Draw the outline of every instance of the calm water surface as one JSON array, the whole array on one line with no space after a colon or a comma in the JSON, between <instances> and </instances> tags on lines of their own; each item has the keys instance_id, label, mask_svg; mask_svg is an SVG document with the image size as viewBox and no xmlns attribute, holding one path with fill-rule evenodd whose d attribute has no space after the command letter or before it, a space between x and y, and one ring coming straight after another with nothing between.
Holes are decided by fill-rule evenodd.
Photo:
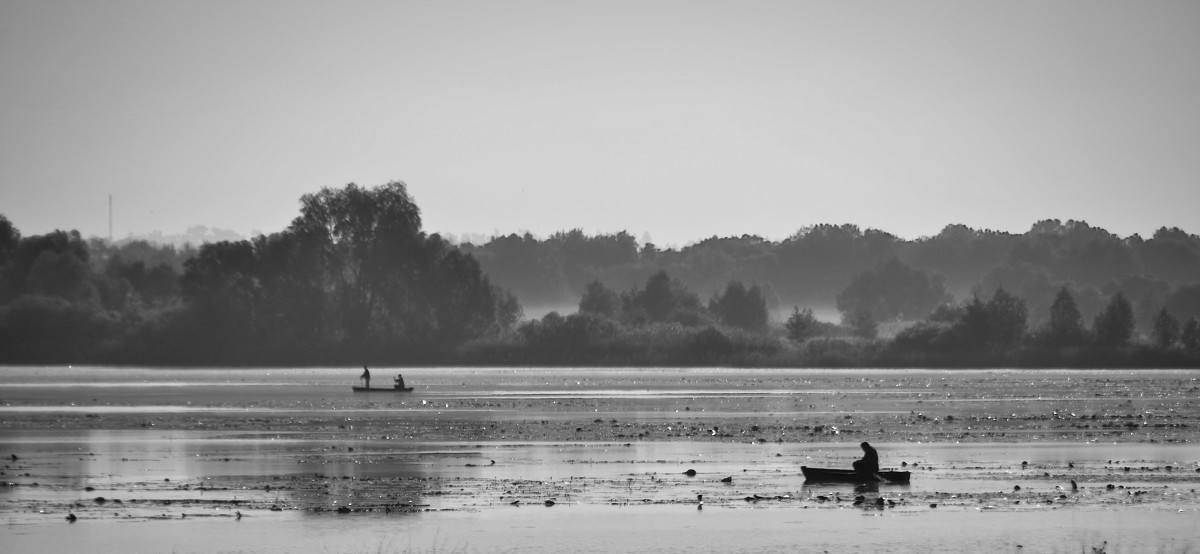
<instances>
[{"instance_id":1,"label":"calm water surface","mask_svg":"<svg viewBox=\"0 0 1200 554\"><path fill-rule=\"evenodd\" d=\"M0 368L0 456L4 457L0 506L6 552L698 552L834 552L879 551L1079 552L1107 541L1109 552L1179 552L1200 550L1200 447L1193 442L1145 442L1034 436L1022 441L875 441L884 465L913 470L912 484L863 490L849 485L807 485L797 469L802 465L844 467L859 454L856 440L829 434L766 442L738 436L723 440L506 440L484 433L458 440L417 440L352 434L355 418L416 419L488 430L528 419L654 422L665 429L718 420L729 426L767 419L878 417L881 425L920 415L1020 414L1094 413L1183 414L1200 372L1033 372L855 371L404 368L416 394L349 394L359 369L252 369ZM317 493L363 501L361 485L371 494L392 494L415 510L347 513L263 507L304 505ZM191 416L216 416L260 421L245 429L197 429ZM266 428L280 418L345 421L344 429ZM896 502L889 509L865 509L852 503L860 495ZM375 383L385 384L393 372L374 368ZM73 525L62 520L67 511L82 514Z\"/></svg>"}]
</instances>

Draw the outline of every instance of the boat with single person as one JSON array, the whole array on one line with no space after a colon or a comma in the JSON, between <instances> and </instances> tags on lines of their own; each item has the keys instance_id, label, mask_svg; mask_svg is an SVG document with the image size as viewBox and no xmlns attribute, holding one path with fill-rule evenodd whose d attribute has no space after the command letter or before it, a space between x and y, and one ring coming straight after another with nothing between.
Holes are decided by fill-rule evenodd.
<instances>
[{"instance_id":1,"label":"boat with single person","mask_svg":"<svg viewBox=\"0 0 1200 554\"><path fill-rule=\"evenodd\" d=\"M851 469L815 468L801 465L801 470L807 482L844 483L853 483L908 484L910 480L910 471L894 471L884 470L874 473L861 473Z\"/></svg>"}]
</instances>

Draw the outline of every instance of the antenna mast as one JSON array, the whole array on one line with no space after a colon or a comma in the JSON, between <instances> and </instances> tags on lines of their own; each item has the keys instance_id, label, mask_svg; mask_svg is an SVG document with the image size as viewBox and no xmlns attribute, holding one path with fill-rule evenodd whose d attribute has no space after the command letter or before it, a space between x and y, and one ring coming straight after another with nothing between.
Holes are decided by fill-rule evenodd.
<instances>
[{"instance_id":1,"label":"antenna mast","mask_svg":"<svg viewBox=\"0 0 1200 554\"><path fill-rule=\"evenodd\" d=\"M109 218L109 229L108 238L110 245L113 241L113 206L112 195L110 194L108 198Z\"/></svg>"}]
</instances>

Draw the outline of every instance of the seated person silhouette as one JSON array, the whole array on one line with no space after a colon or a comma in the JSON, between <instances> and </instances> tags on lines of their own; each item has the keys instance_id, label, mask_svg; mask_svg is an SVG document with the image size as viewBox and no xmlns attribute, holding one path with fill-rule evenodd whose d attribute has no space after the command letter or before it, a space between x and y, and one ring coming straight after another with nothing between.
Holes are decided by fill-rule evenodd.
<instances>
[{"instance_id":1,"label":"seated person silhouette","mask_svg":"<svg viewBox=\"0 0 1200 554\"><path fill-rule=\"evenodd\" d=\"M404 380L401 374L397 374L397 375L394 379L396 388L405 388Z\"/></svg>"},{"instance_id":2,"label":"seated person silhouette","mask_svg":"<svg viewBox=\"0 0 1200 554\"><path fill-rule=\"evenodd\" d=\"M862 442L860 446L865 453L862 459L854 461L852 465L855 471L860 474L873 476L879 473L879 461L877 452L868 442Z\"/></svg>"}]
</instances>

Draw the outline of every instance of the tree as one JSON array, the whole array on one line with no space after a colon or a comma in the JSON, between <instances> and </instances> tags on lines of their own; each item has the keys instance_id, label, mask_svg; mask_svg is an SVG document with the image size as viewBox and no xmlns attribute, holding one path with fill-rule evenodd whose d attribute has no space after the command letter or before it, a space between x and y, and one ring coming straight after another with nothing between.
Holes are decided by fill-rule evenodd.
<instances>
[{"instance_id":1,"label":"tree","mask_svg":"<svg viewBox=\"0 0 1200 554\"><path fill-rule=\"evenodd\" d=\"M256 272L257 262L253 246L249 241L227 242L204 244L197 257L185 262L185 273L180 281L181 293L196 321L196 328L188 331L201 335L194 338L201 343L240 343L254 339L261 326L261 290Z\"/></svg>"},{"instance_id":2,"label":"tree","mask_svg":"<svg viewBox=\"0 0 1200 554\"><path fill-rule=\"evenodd\" d=\"M620 332L620 325L608 318L589 313L576 313L564 317L556 312L550 312L541 319L527 322L519 326L519 333L535 353L557 363L571 363L582 359L586 360L590 349Z\"/></svg>"},{"instance_id":3,"label":"tree","mask_svg":"<svg viewBox=\"0 0 1200 554\"><path fill-rule=\"evenodd\" d=\"M27 293L46 294L70 300L90 300L94 295L90 281L90 258L88 248L78 231L69 232L57 230L50 233L21 238L15 249L8 252L5 270L4 290L0 290L0 302L11 300ZM16 233L14 228L7 240L12 240Z\"/></svg>"},{"instance_id":4,"label":"tree","mask_svg":"<svg viewBox=\"0 0 1200 554\"><path fill-rule=\"evenodd\" d=\"M1200 275L1200 236L1189 234L1178 228L1163 228L1157 230L1152 238L1134 246L1145 268L1145 273L1153 278L1162 279L1176 286L1194 283L1197 275Z\"/></svg>"},{"instance_id":5,"label":"tree","mask_svg":"<svg viewBox=\"0 0 1200 554\"><path fill-rule=\"evenodd\" d=\"M952 224L947 226L937 235L909 243L905 249L906 261L914 266L943 275L947 280L947 289L952 293L957 291L966 292L979 283L987 272L1005 260L1017 237L1007 233L973 229L961 224Z\"/></svg>"},{"instance_id":6,"label":"tree","mask_svg":"<svg viewBox=\"0 0 1200 554\"><path fill-rule=\"evenodd\" d=\"M397 312L404 313L407 335L392 335L398 338L436 339L445 342L459 342L511 327L520 316L520 306L509 293L493 285L473 257L454 248L437 234L428 237L425 245L426 253L423 257L427 263L419 270L420 292L415 299L405 299L407 306L396 307Z\"/></svg>"},{"instance_id":7,"label":"tree","mask_svg":"<svg viewBox=\"0 0 1200 554\"><path fill-rule=\"evenodd\" d=\"M694 317L700 308L699 299L681 283L669 276L665 270L660 270L648 278L644 289L634 288L623 296L623 311L626 317L636 321L643 318L651 322L664 322L672 319L689 324L698 324Z\"/></svg>"},{"instance_id":8,"label":"tree","mask_svg":"<svg viewBox=\"0 0 1200 554\"><path fill-rule=\"evenodd\" d=\"M6 217L0 214L0 305L17 296L18 288L15 272L11 267L10 261L18 249L21 241L20 233Z\"/></svg>"},{"instance_id":9,"label":"tree","mask_svg":"<svg viewBox=\"0 0 1200 554\"><path fill-rule=\"evenodd\" d=\"M151 305L163 305L176 298L179 293L178 281L180 274L169 265L161 264L150 267L142 260L125 263L119 256L110 259L106 269L106 273L110 279L118 280L128 283L129 287L143 303Z\"/></svg>"},{"instance_id":10,"label":"tree","mask_svg":"<svg viewBox=\"0 0 1200 554\"><path fill-rule=\"evenodd\" d=\"M473 257L450 247L435 236L427 243L434 261L424 270L420 284L420 292L415 299L406 299L396 310L402 313L407 310L411 314L404 316L409 337L433 338L442 341L457 342L484 334L496 320L497 299L493 288Z\"/></svg>"},{"instance_id":11,"label":"tree","mask_svg":"<svg viewBox=\"0 0 1200 554\"><path fill-rule=\"evenodd\" d=\"M943 277L911 268L893 257L878 269L859 273L837 297L837 308L844 312L866 310L879 319L917 319L925 316L935 308L951 299L945 289Z\"/></svg>"},{"instance_id":12,"label":"tree","mask_svg":"<svg viewBox=\"0 0 1200 554\"><path fill-rule=\"evenodd\" d=\"M49 250L41 252L34 261L26 277L27 291L31 293L57 297L71 302L84 302L93 301L98 297L91 280L91 271L85 259L80 259L72 250L60 253Z\"/></svg>"},{"instance_id":13,"label":"tree","mask_svg":"<svg viewBox=\"0 0 1200 554\"><path fill-rule=\"evenodd\" d=\"M1180 337L1180 341L1185 349L1192 352L1200 352L1200 321L1195 317L1190 317L1184 325Z\"/></svg>"},{"instance_id":14,"label":"tree","mask_svg":"<svg viewBox=\"0 0 1200 554\"><path fill-rule=\"evenodd\" d=\"M520 321L524 314L524 310L517 297L506 289L497 288L499 296L497 300L496 320L495 324L498 329L512 329Z\"/></svg>"},{"instance_id":15,"label":"tree","mask_svg":"<svg viewBox=\"0 0 1200 554\"><path fill-rule=\"evenodd\" d=\"M816 302L835 295L859 273L877 267L895 255L898 240L895 236L876 230L862 230L854 225L832 225L822 224L801 229L796 234L781 242L774 252L773 272L775 276L772 282L787 297L794 300Z\"/></svg>"},{"instance_id":16,"label":"tree","mask_svg":"<svg viewBox=\"0 0 1200 554\"><path fill-rule=\"evenodd\" d=\"M405 183L395 181L373 189L361 188L352 183L341 189L325 188L315 194L301 196L301 215L294 220L289 228L305 245L318 253L317 261L321 270L321 287L335 300L337 329L346 339L356 343L382 337L389 330L402 329L416 306L421 266L431 261L422 257L427 254L419 209L408 194Z\"/></svg>"},{"instance_id":17,"label":"tree","mask_svg":"<svg viewBox=\"0 0 1200 554\"><path fill-rule=\"evenodd\" d=\"M802 312L798 307L794 307L793 312L789 317L785 323L788 338L797 342L802 342L819 334L821 325L814 315L811 309L805 308Z\"/></svg>"},{"instance_id":18,"label":"tree","mask_svg":"<svg viewBox=\"0 0 1200 554\"><path fill-rule=\"evenodd\" d=\"M574 229L570 231L555 233L545 241L545 245L556 259L569 289L578 292L602 270L625 264L635 263L638 258L637 239L624 231L611 235L586 236L581 229Z\"/></svg>"},{"instance_id":19,"label":"tree","mask_svg":"<svg viewBox=\"0 0 1200 554\"><path fill-rule=\"evenodd\" d=\"M587 285L579 303L579 312L599 315L611 318L616 318L620 309L620 299L617 293L608 288L598 280L594 280Z\"/></svg>"},{"instance_id":20,"label":"tree","mask_svg":"<svg viewBox=\"0 0 1200 554\"><path fill-rule=\"evenodd\" d=\"M1011 253L1010 258L1012 262L1032 263L1047 270L1052 277L1085 285L1099 286L1128 274L1137 273L1137 261L1131 250L1122 239L1102 229L1091 226L1084 221L1043 220L1035 224Z\"/></svg>"},{"instance_id":21,"label":"tree","mask_svg":"<svg viewBox=\"0 0 1200 554\"><path fill-rule=\"evenodd\" d=\"M336 310L325 286L319 250L308 246L294 233L282 232L257 236L253 242L256 277L261 285L263 310L270 322L266 330L267 338L277 342L310 345L335 342L335 327L330 314Z\"/></svg>"},{"instance_id":22,"label":"tree","mask_svg":"<svg viewBox=\"0 0 1200 554\"><path fill-rule=\"evenodd\" d=\"M1171 288L1166 282L1148 278L1143 275L1135 275L1131 274L1120 280L1109 283L1105 288L1111 294L1120 291L1131 307L1134 324L1134 330L1152 328L1154 319L1160 307L1171 307L1167 299Z\"/></svg>"},{"instance_id":23,"label":"tree","mask_svg":"<svg viewBox=\"0 0 1200 554\"><path fill-rule=\"evenodd\" d=\"M870 311L863 309L856 309L843 314L842 324L850 329L852 333L856 336L867 339L875 339L878 335L878 326L875 319Z\"/></svg>"},{"instance_id":24,"label":"tree","mask_svg":"<svg viewBox=\"0 0 1200 554\"><path fill-rule=\"evenodd\" d=\"M675 306L675 297L670 278L665 271L659 271L648 279L639 303L653 321L664 321L669 313Z\"/></svg>"},{"instance_id":25,"label":"tree","mask_svg":"<svg viewBox=\"0 0 1200 554\"><path fill-rule=\"evenodd\" d=\"M1188 318L1196 316L1200 316L1200 283L1189 285L1181 286L1167 296L1165 303L1165 307L1169 308L1173 314L1177 314L1180 318Z\"/></svg>"},{"instance_id":26,"label":"tree","mask_svg":"<svg viewBox=\"0 0 1200 554\"><path fill-rule=\"evenodd\" d=\"M1001 348L1010 348L1018 344L1023 337L1027 326L1027 310L1024 301L1008 293L1002 289L997 289L987 306L990 314L992 329L992 339L995 345Z\"/></svg>"},{"instance_id":27,"label":"tree","mask_svg":"<svg viewBox=\"0 0 1200 554\"><path fill-rule=\"evenodd\" d=\"M16 251L20 243L20 233L11 222L4 215L0 214L0 270L4 267L12 253Z\"/></svg>"},{"instance_id":28,"label":"tree","mask_svg":"<svg viewBox=\"0 0 1200 554\"><path fill-rule=\"evenodd\" d=\"M49 362L76 363L94 363L97 355L107 340L116 335L112 328L114 323L107 313L90 304L68 301L58 297L38 295L25 295L12 302L0 307L0 363L45 363Z\"/></svg>"},{"instance_id":29,"label":"tree","mask_svg":"<svg viewBox=\"0 0 1200 554\"><path fill-rule=\"evenodd\" d=\"M559 305L572 298L562 264L556 251L550 244L539 241L528 232L521 235L513 234L493 238L484 246L460 245L459 248L474 255L493 283L512 291L530 304Z\"/></svg>"},{"instance_id":30,"label":"tree","mask_svg":"<svg viewBox=\"0 0 1200 554\"><path fill-rule=\"evenodd\" d=\"M1002 353L1018 345L1023 338L1027 324L1027 311L1024 301L1009 294L1002 288L997 288L991 300L985 303L975 296L964 308L962 319L952 327L956 348L966 351L974 350L995 353Z\"/></svg>"},{"instance_id":31,"label":"tree","mask_svg":"<svg viewBox=\"0 0 1200 554\"><path fill-rule=\"evenodd\" d=\"M1154 319L1152 334L1156 345L1164 349L1172 347L1180 337L1181 331L1180 322L1164 307Z\"/></svg>"},{"instance_id":32,"label":"tree","mask_svg":"<svg viewBox=\"0 0 1200 554\"><path fill-rule=\"evenodd\" d=\"M1048 338L1053 346L1067 347L1082 344L1086 339L1086 331L1083 324L1082 317L1073 297L1065 286L1060 289L1050 309L1050 319L1048 333Z\"/></svg>"},{"instance_id":33,"label":"tree","mask_svg":"<svg viewBox=\"0 0 1200 554\"><path fill-rule=\"evenodd\" d=\"M1110 299L1110 301L1103 311L1094 319L1093 328L1096 340L1100 345L1117 347L1127 344L1132 338L1134 326L1133 312L1130 303L1125 298L1123 293L1119 292Z\"/></svg>"},{"instance_id":34,"label":"tree","mask_svg":"<svg viewBox=\"0 0 1200 554\"><path fill-rule=\"evenodd\" d=\"M1040 326L1047 325L1050 308L1058 292L1063 287L1064 283L1051 277L1045 268L1027 263L1006 263L990 269L983 277L979 285L972 291L985 298L1001 287L1007 292L1024 300L1030 314L1030 323ZM1077 292L1072 299L1079 300Z\"/></svg>"},{"instance_id":35,"label":"tree","mask_svg":"<svg viewBox=\"0 0 1200 554\"><path fill-rule=\"evenodd\" d=\"M248 242L207 244L196 258L187 262L181 288L194 322L230 341L241 341L249 348L271 347L291 352L320 344L369 352L385 352L415 345L440 348L510 327L520 318L520 306L512 295L492 284L475 259L435 234L427 237L420 229L419 210L409 197L403 183L395 182L369 190L351 184L342 189L327 189L302 197L301 214L286 231Z\"/></svg>"},{"instance_id":36,"label":"tree","mask_svg":"<svg viewBox=\"0 0 1200 554\"><path fill-rule=\"evenodd\" d=\"M723 324L748 330L757 331L764 329L767 324L768 317L765 297L757 284L753 285L748 289L739 281L734 280L728 283L724 292L712 298L709 303L709 309L717 318Z\"/></svg>"}]
</instances>

